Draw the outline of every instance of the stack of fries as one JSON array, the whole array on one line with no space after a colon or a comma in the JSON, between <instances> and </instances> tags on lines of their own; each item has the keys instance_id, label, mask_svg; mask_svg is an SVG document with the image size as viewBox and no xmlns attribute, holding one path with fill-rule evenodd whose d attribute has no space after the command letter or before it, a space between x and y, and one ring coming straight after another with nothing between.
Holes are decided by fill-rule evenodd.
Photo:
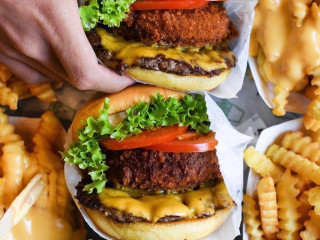
<instances>
[{"instance_id":1,"label":"stack of fries","mask_svg":"<svg viewBox=\"0 0 320 240\"><path fill-rule=\"evenodd\" d=\"M17 110L18 99L24 99L29 97L34 96L43 101L49 102L53 102L57 101L57 98L54 89L60 88L63 84L62 82L58 82L35 84L29 85L15 77L4 65L0 64L0 105L7 105L13 110Z\"/></svg>"},{"instance_id":2,"label":"stack of fries","mask_svg":"<svg viewBox=\"0 0 320 240\"><path fill-rule=\"evenodd\" d=\"M31 141L28 141L26 136L19 135L15 133L15 127L8 123L9 117L5 115L3 109L0 108L0 201L0 223L2 217L6 212L12 203L34 177L40 174L44 185L43 189L35 203L32 207L42 211L46 211L56 218L68 222L72 230L73 239L85 239L85 231L82 225L83 224L74 207L66 186L63 165L59 155L59 151L63 151L63 146L65 141L66 133L60 122L52 112L47 112L42 115L38 128ZM22 210L18 210L18 213Z\"/></svg>"},{"instance_id":3,"label":"stack of fries","mask_svg":"<svg viewBox=\"0 0 320 240\"><path fill-rule=\"evenodd\" d=\"M246 163L253 171L261 176L257 186L257 192L252 196L244 195L244 203L243 210L245 227L250 239L282 239L289 240L293 239L314 240L320 239L320 143L317 135L306 135L302 132L288 132L282 139L280 144L272 144L263 155L252 147L247 148L244 153L244 159Z\"/></svg>"}]
</instances>

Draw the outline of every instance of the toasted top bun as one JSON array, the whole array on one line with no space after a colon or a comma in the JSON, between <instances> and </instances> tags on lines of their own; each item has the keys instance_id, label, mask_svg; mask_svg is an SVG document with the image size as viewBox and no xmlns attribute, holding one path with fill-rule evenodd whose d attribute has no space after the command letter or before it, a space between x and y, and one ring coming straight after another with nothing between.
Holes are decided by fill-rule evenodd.
<instances>
[{"instance_id":1,"label":"toasted top bun","mask_svg":"<svg viewBox=\"0 0 320 240\"><path fill-rule=\"evenodd\" d=\"M214 215L209 217L192 219L161 223L138 222L132 223L119 223L97 211L91 210L86 208L86 210L91 219L98 228L107 235L115 239L130 240L169 240L185 240L183 239L192 240L201 239L207 236L219 228L226 219L231 211L233 206L219 210Z\"/></svg>"},{"instance_id":2,"label":"toasted top bun","mask_svg":"<svg viewBox=\"0 0 320 240\"><path fill-rule=\"evenodd\" d=\"M104 102L106 97L110 99L109 115L115 114L124 111L130 107L134 105L138 104L139 101L151 102L151 97L156 95L158 93L162 95L166 99L170 97L174 97L180 100L185 94L181 92L177 91L149 85L138 84L127 88L117 93L111 94L107 94L95 100L89 102L79 111L77 113L73 121L72 128L72 133L75 137L78 131L86 124L86 119L91 116L97 118L100 114L100 110L103 110Z\"/></svg>"}]
</instances>

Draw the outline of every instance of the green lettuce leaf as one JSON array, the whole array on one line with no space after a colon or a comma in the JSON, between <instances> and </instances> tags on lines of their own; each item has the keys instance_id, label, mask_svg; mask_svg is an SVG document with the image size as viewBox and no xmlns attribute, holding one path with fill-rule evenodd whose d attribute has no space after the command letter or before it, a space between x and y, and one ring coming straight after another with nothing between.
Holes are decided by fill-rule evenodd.
<instances>
[{"instance_id":1,"label":"green lettuce leaf","mask_svg":"<svg viewBox=\"0 0 320 240\"><path fill-rule=\"evenodd\" d=\"M170 126L176 125L183 126L190 126L188 127L195 130L200 134L205 134L210 132L210 122L208 118L206 104L204 98L200 95L191 96L187 95L180 101L175 97L164 99L162 95L158 94L152 98L150 103L140 101L137 105L131 107L126 110L127 116L124 121L115 127L110 124L108 116L109 102L108 98L105 99L104 107L100 112L100 116L97 118L89 117L86 121L86 126L79 131L78 141L73 142L69 147L62 155L65 161L69 163L78 165L80 169L86 170L91 177L92 183L85 186L84 190L92 193L95 189L100 194L107 181L105 176L105 172L108 168L104 161L107 157L103 153L99 145L99 141L108 137L116 139L120 141L126 138L140 133L144 130L151 129L155 127Z\"/></svg>"},{"instance_id":2,"label":"green lettuce leaf","mask_svg":"<svg viewBox=\"0 0 320 240\"><path fill-rule=\"evenodd\" d=\"M80 6L79 11L83 27L85 31L89 31L93 28L100 22L105 25L111 27L119 27L122 20L127 17L127 13L130 9L130 5L136 0L90 0L87 5Z\"/></svg>"}]
</instances>

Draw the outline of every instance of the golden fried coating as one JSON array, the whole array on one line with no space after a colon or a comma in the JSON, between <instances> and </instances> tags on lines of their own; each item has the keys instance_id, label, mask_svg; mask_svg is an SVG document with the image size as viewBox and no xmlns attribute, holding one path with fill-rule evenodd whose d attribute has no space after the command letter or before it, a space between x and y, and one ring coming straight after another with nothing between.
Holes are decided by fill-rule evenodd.
<instances>
[{"instance_id":1,"label":"golden fried coating","mask_svg":"<svg viewBox=\"0 0 320 240\"><path fill-rule=\"evenodd\" d=\"M231 40L239 35L236 28L230 20L224 7L219 3L212 2L204 7L196 9L170 10L158 10L136 11L131 12L129 16L125 21L121 23L120 28L112 28L113 32L126 38L141 41L147 44L151 44L156 42L159 44L174 46L198 46L200 47L208 44L217 45L222 42Z\"/></svg>"}]
</instances>

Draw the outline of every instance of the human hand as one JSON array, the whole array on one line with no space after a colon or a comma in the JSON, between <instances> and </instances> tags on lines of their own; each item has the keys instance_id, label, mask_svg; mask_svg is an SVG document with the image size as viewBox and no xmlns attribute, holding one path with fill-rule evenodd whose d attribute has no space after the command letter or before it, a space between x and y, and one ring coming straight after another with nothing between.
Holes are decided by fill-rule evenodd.
<instances>
[{"instance_id":1,"label":"human hand","mask_svg":"<svg viewBox=\"0 0 320 240\"><path fill-rule=\"evenodd\" d=\"M0 62L7 66L14 74L22 80L30 84L53 81L60 81L64 80L69 82L76 87L82 90L95 90L107 92L116 92L134 83L133 80L125 76L120 76L113 71L98 64L96 56L90 45L82 28L81 22L78 11L77 0L54 1L50 0L30 0L26 1L16 0L0 0Z\"/></svg>"}]
</instances>

